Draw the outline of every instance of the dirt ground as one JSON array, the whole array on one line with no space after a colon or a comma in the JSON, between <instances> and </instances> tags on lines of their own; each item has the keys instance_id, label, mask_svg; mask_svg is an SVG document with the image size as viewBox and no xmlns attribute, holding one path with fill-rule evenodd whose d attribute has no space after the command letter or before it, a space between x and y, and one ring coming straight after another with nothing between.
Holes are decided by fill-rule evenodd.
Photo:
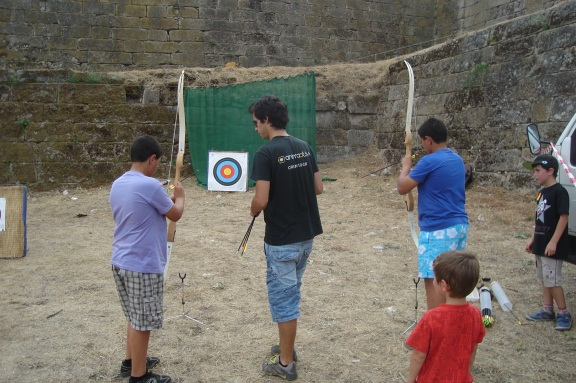
<instances>
[{"instance_id":1,"label":"dirt ground","mask_svg":"<svg viewBox=\"0 0 576 383\"><path fill-rule=\"evenodd\" d=\"M418 318L426 308L423 282L415 290L416 252L410 235L403 199L396 193L394 175L363 176L384 165L373 154L355 158L320 166L322 175L337 180L325 182L325 193L318 198L325 232L317 238L304 279L297 343L299 354L298 368L299 382L405 382L410 352L403 346L405 331L415 318L416 294L418 298ZM28 255L21 259L0 260L0 382L117 382L127 380L116 377L125 350L125 325L109 265L114 223L110 212L107 187L30 194L28 204ZM276 327L270 320L265 291L265 262L262 251L263 219L257 219L243 260L235 254L249 222L249 203L254 191L243 193L210 192L195 186L194 178L184 180L187 195L185 215L178 225L165 296L165 319L183 313L182 290L185 310L203 325L180 317L164 321L164 327L151 336L150 354L162 359L156 371L171 375L175 382L272 382L280 379L263 375L260 368L277 336ZM536 281L532 256L523 251L532 227L535 190L516 193L475 184L467 191L470 232L468 250L477 254L481 262L481 275L501 283L523 324L519 325L512 314L503 312L494 298L495 323L479 348L473 372L476 382L576 382L576 331L557 332L552 323L532 324L521 319L541 306L540 290ZM575 267L569 264L564 267L566 292L569 309L576 310ZM178 274L186 274L184 289Z\"/></svg>"}]
</instances>

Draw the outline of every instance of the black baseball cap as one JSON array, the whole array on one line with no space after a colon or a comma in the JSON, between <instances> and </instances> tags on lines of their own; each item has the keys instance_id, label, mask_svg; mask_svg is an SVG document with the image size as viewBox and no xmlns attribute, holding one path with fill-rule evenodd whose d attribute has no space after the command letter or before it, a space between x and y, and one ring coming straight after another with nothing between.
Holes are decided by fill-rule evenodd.
<instances>
[{"instance_id":1,"label":"black baseball cap","mask_svg":"<svg viewBox=\"0 0 576 383\"><path fill-rule=\"evenodd\" d=\"M556 174L558 170L559 164L557 160L554 156L548 154L544 154L536 157L532 163L532 168L533 168L538 165L541 165L544 169L548 170L550 169L554 169L554 173Z\"/></svg>"}]
</instances>

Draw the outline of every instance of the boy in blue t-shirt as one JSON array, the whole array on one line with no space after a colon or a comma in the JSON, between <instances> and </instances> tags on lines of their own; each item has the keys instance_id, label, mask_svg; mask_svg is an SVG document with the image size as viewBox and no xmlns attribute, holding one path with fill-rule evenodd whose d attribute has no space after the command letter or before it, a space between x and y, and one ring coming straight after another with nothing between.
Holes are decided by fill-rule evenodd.
<instances>
[{"instance_id":1,"label":"boy in blue t-shirt","mask_svg":"<svg viewBox=\"0 0 576 383\"><path fill-rule=\"evenodd\" d=\"M420 278L424 278L428 310L438 307L441 303L445 303L445 298L436 293L433 284L434 277L433 263L437 256L445 251L456 250L465 250L468 232L468 218L465 208L466 197L465 192L466 172L464 162L459 155L447 147L447 129L443 122L435 118L429 118L418 128L418 136L423 148L428 154L421 159L411 171L412 161L411 156L407 156L402 159L402 167L397 183L397 190L402 196L417 187L418 193L418 222L420 229L420 233L418 241L418 274Z\"/></svg>"}]
</instances>

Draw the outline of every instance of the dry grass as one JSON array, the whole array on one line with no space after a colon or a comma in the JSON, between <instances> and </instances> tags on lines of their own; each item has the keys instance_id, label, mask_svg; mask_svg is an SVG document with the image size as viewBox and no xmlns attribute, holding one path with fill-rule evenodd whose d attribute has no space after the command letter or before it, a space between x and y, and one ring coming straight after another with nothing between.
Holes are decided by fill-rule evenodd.
<instances>
[{"instance_id":1,"label":"dry grass","mask_svg":"<svg viewBox=\"0 0 576 383\"><path fill-rule=\"evenodd\" d=\"M402 333L414 319L416 258L402 198L396 194L394 176L362 176L384 165L372 154L321 166L321 175L338 180L325 183L325 192L319 199L325 233L318 237L304 280L302 310L297 341L299 382L404 382L409 358ZM29 251L27 258L0 261L0 276L4 289L0 303L0 381L37 382L125 381L114 377L124 353L124 323L109 266L113 225L108 202L108 187L88 190L72 190L67 197L57 192L31 194L28 211ZM206 324L201 325L181 318L165 322L163 329L152 334L150 353L163 359L158 371L171 375L176 382L256 382L279 381L261 374L260 367L276 337L276 328L269 318L265 287L265 263L262 252L263 220L256 221L244 260L234 254L250 220L248 209L252 193L216 193L198 189L191 178L184 182L187 189L186 213L179 225L165 298L166 318L182 313L180 273L186 273L185 300L189 314ZM539 308L541 300L531 258L523 250L532 226L533 195L474 185L468 192L468 210L471 224L469 250L479 255L483 275L500 282L514 306L514 312L520 317ZM576 367L571 361L576 350L575 331L557 332L550 323L518 325L511 314L502 312L494 301L495 322L479 349L473 373L477 382L574 382ZM574 266L565 265L566 294L570 310L575 308ZM422 283L418 287L419 317L426 307ZM80 212L88 217L76 218Z\"/></svg>"}]
</instances>

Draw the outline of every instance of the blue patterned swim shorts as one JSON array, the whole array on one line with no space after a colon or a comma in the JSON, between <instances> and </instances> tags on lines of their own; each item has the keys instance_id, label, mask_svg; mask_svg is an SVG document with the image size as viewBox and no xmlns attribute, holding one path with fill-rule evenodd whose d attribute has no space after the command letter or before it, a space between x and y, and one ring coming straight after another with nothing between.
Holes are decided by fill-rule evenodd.
<instances>
[{"instance_id":1,"label":"blue patterned swim shorts","mask_svg":"<svg viewBox=\"0 0 576 383\"><path fill-rule=\"evenodd\" d=\"M421 231L419 236L418 245L418 276L421 278L434 278L433 267L433 263L437 256L445 251L458 250L464 250L466 246L468 233L469 224L459 224L441 230L431 231Z\"/></svg>"}]
</instances>

